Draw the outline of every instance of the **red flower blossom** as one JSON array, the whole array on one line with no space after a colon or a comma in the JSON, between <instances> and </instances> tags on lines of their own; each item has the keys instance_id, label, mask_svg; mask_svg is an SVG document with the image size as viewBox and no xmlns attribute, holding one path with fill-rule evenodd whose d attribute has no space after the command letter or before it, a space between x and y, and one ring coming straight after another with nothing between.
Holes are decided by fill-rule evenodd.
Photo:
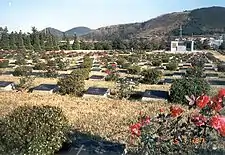
<instances>
[{"instance_id":1,"label":"red flower blossom","mask_svg":"<svg viewBox=\"0 0 225 155\"><path fill-rule=\"evenodd\" d=\"M225 136L225 117L223 116L215 116L213 117L212 117L210 121L210 125L217 130L218 130L219 133L223 136Z\"/></svg>"},{"instance_id":2,"label":"red flower blossom","mask_svg":"<svg viewBox=\"0 0 225 155\"><path fill-rule=\"evenodd\" d=\"M115 64L110 65L113 67L114 67L118 66Z\"/></svg>"},{"instance_id":3,"label":"red flower blossom","mask_svg":"<svg viewBox=\"0 0 225 155\"><path fill-rule=\"evenodd\" d=\"M197 126L201 126L205 125L205 124L207 120L204 116L200 114L197 114L193 116L192 117L191 121Z\"/></svg>"},{"instance_id":4,"label":"red flower blossom","mask_svg":"<svg viewBox=\"0 0 225 155\"><path fill-rule=\"evenodd\" d=\"M108 70L106 70L105 73L109 74L112 73Z\"/></svg>"},{"instance_id":5,"label":"red flower blossom","mask_svg":"<svg viewBox=\"0 0 225 155\"><path fill-rule=\"evenodd\" d=\"M197 99L196 104L198 107L202 109L203 108L209 103L210 99L210 97L205 95L203 95Z\"/></svg>"},{"instance_id":6,"label":"red flower blossom","mask_svg":"<svg viewBox=\"0 0 225 155\"><path fill-rule=\"evenodd\" d=\"M135 135L139 137L141 134L141 130L140 130L142 126L141 123L137 123L135 124L130 126L130 128L132 135Z\"/></svg>"},{"instance_id":7,"label":"red flower blossom","mask_svg":"<svg viewBox=\"0 0 225 155\"><path fill-rule=\"evenodd\" d=\"M171 115L172 117L176 117L180 115L183 111L184 110L179 107L173 106L171 106L170 109Z\"/></svg>"},{"instance_id":8,"label":"red flower blossom","mask_svg":"<svg viewBox=\"0 0 225 155\"><path fill-rule=\"evenodd\" d=\"M164 108L160 108L159 110L161 114L162 113L164 112Z\"/></svg>"},{"instance_id":9,"label":"red flower blossom","mask_svg":"<svg viewBox=\"0 0 225 155\"><path fill-rule=\"evenodd\" d=\"M217 112L220 112L218 111L222 110L223 106L222 105L222 99L218 97L214 97L212 100L212 102L210 106L211 108Z\"/></svg>"},{"instance_id":10,"label":"red flower blossom","mask_svg":"<svg viewBox=\"0 0 225 155\"><path fill-rule=\"evenodd\" d=\"M143 126L151 124L150 123L150 117L149 116L145 116L147 117L143 120L142 121L141 125Z\"/></svg>"},{"instance_id":11,"label":"red flower blossom","mask_svg":"<svg viewBox=\"0 0 225 155\"><path fill-rule=\"evenodd\" d=\"M225 89L220 89L219 94L218 92L218 97L221 98L223 98L225 95Z\"/></svg>"}]
</instances>

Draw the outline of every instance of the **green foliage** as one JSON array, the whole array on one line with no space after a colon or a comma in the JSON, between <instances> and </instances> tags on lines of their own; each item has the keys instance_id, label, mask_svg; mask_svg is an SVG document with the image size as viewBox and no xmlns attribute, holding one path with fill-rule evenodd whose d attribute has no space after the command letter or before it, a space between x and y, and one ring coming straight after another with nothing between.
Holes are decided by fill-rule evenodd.
<instances>
[{"instance_id":1,"label":"green foliage","mask_svg":"<svg viewBox=\"0 0 225 155\"><path fill-rule=\"evenodd\" d=\"M15 69L13 73L13 76L28 76L32 71L32 67L26 66L20 66L16 68Z\"/></svg>"},{"instance_id":2,"label":"green foliage","mask_svg":"<svg viewBox=\"0 0 225 155\"><path fill-rule=\"evenodd\" d=\"M35 64L33 68L35 70L46 70L47 68L46 64L42 62L38 62L40 63Z\"/></svg>"},{"instance_id":3,"label":"green foliage","mask_svg":"<svg viewBox=\"0 0 225 155\"><path fill-rule=\"evenodd\" d=\"M193 77L199 78L203 78L204 74L204 72L202 68L200 67L191 67L193 68L188 68L186 71L186 75L184 76L188 77L192 77L195 78Z\"/></svg>"},{"instance_id":4,"label":"green foliage","mask_svg":"<svg viewBox=\"0 0 225 155\"><path fill-rule=\"evenodd\" d=\"M76 34L74 37L74 41L72 45L72 49L75 50L80 50L80 44L78 40Z\"/></svg>"},{"instance_id":5,"label":"green foliage","mask_svg":"<svg viewBox=\"0 0 225 155\"><path fill-rule=\"evenodd\" d=\"M173 71L177 70L178 66L178 64L174 62L170 62L172 63L168 63L166 66L166 69L172 71Z\"/></svg>"},{"instance_id":6,"label":"green foliage","mask_svg":"<svg viewBox=\"0 0 225 155\"><path fill-rule=\"evenodd\" d=\"M77 69L71 72L72 75L79 75L83 77L85 81L86 80L89 79L89 69L85 68L79 68L81 69Z\"/></svg>"},{"instance_id":7,"label":"green foliage","mask_svg":"<svg viewBox=\"0 0 225 155\"><path fill-rule=\"evenodd\" d=\"M138 83L136 83L134 84L129 81L125 78L122 78L117 81L116 91L116 95L118 99L128 99L132 93L133 91L136 87L137 85L138 87Z\"/></svg>"},{"instance_id":8,"label":"green foliage","mask_svg":"<svg viewBox=\"0 0 225 155\"><path fill-rule=\"evenodd\" d=\"M163 63L162 62L161 60L154 60L153 62L152 60L152 65L155 66L159 66Z\"/></svg>"},{"instance_id":9,"label":"green foliage","mask_svg":"<svg viewBox=\"0 0 225 155\"><path fill-rule=\"evenodd\" d=\"M203 94L208 94L210 90L210 85L204 79L200 78L181 78L183 79L178 79L174 81L170 89L170 98L171 102L175 103L186 104L188 103L186 97L185 99L185 95L189 96L193 95L195 96L199 96Z\"/></svg>"},{"instance_id":10,"label":"green foliage","mask_svg":"<svg viewBox=\"0 0 225 155\"><path fill-rule=\"evenodd\" d=\"M119 75L116 73L112 73L108 74L105 78L105 81L117 81L119 79Z\"/></svg>"},{"instance_id":11,"label":"green foliage","mask_svg":"<svg viewBox=\"0 0 225 155\"><path fill-rule=\"evenodd\" d=\"M123 57L119 56L117 60L116 59L117 65L121 65L122 66L126 63L126 59Z\"/></svg>"},{"instance_id":12,"label":"green foliage","mask_svg":"<svg viewBox=\"0 0 225 155\"><path fill-rule=\"evenodd\" d=\"M92 66L93 62L93 61L89 56L85 56L83 59L83 63L81 65L82 68L86 68L90 70Z\"/></svg>"},{"instance_id":13,"label":"green foliage","mask_svg":"<svg viewBox=\"0 0 225 155\"><path fill-rule=\"evenodd\" d=\"M9 64L9 60L4 60L0 61L0 68L7 68Z\"/></svg>"},{"instance_id":14,"label":"green foliage","mask_svg":"<svg viewBox=\"0 0 225 155\"><path fill-rule=\"evenodd\" d=\"M33 83L35 79L35 77L27 76L23 76L25 77L21 77L19 80L19 84L17 86L18 89L26 90L30 89L33 85Z\"/></svg>"},{"instance_id":15,"label":"green foliage","mask_svg":"<svg viewBox=\"0 0 225 155\"><path fill-rule=\"evenodd\" d=\"M221 63L220 64L219 63L217 67L219 72L225 72L225 64Z\"/></svg>"},{"instance_id":16,"label":"green foliage","mask_svg":"<svg viewBox=\"0 0 225 155\"><path fill-rule=\"evenodd\" d=\"M162 74L162 72L158 70L154 69L145 69L147 70L143 70L141 73L142 76L144 76L143 80L142 78L142 83L151 84L157 84L161 78Z\"/></svg>"},{"instance_id":17,"label":"green foliage","mask_svg":"<svg viewBox=\"0 0 225 155\"><path fill-rule=\"evenodd\" d=\"M59 92L64 95L69 94L76 96L81 96L83 93L85 84L84 77L80 74L72 74L70 75L69 75L63 78L59 79L58 84L60 88Z\"/></svg>"},{"instance_id":18,"label":"green foliage","mask_svg":"<svg viewBox=\"0 0 225 155\"><path fill-rule=\"evenodd\" d=\"M0 137L1 135L0 144L0 154L13 154L24 155L24 154L28 155L43 154L48 155L53 154L61 148L63 143L67 141L67 136L69 129L68 122L61 109L56 107L48 106L34 106L32 107L26 106L20 107L16 109L10 114L0 120Z\"/></svg>"},{"instance_id":19,"label":"green foliage","mask_svg":"<svg viewBox=\"0 0 225 155\"><path fill-rule=\"evenodd\" d=\"M141 67L137 65L133 65L128 68L128 73L131 74L138 74L136 75L140 74L141 70Z\"/></svg>"},{"instance_id":20,"label":"green foliage","mask_svg":"<svg viewBox=\"0 0 225 155\"><path fill-rule=\"evenodd\" d=\"M219 49L221 50L225 50L225 39L221 45L220 45Z\"/></svg>"}]
</instances>

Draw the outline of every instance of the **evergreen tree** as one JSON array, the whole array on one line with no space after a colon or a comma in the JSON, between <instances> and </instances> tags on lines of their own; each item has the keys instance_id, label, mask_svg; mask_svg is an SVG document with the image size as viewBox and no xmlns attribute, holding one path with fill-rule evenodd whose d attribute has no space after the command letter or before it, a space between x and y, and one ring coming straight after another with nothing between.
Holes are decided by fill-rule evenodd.
<instances>
[{"instance_id":1,"label":"evergreen tree","mask_svg":"<svg viewBox=\"0 0 225 155\"><path fill-rule=\"evenodd\" d=\"M32 50L33 48L32 44L31 46L31 41L30 34L26 35L24 42L25 46L25 48L28 50Z\"/></svg>"},{"instance_id":2,"label":"evergreen tree","mask_svg":"<svg viewBox=\"0 0 225 155\"><path fill-rule=\"evenodd\" d=\"M9 38L10 42L9 45L10 43L10 49L13 50L17 50L17 48L15 38L16 37L14 33L12 31L9 37L10 39Z\"/></svg>"},{"instance_id":3,"label":"evergreen tree","mask_svg":"<svg viewBox=\"0 0 225 155\"><path fill-rule=\"evenodd\" d=\"M1 48L1 49L8 50L10 49L9 40L9 36L7 32L8 32L7 27L3 30L0 42Z\"/></svg>"},{"instance_id":4,"label":"evergreen tree","mask_svg":"<svg viewBox=\"0 0 225 155\"><path fill-rule=\"evenodd\" d=\"M22 34L22 31L20 31L18 35L18 49L24 50L25 48Z\"/></svg>"},{"instance_id":5,"label":"evergreen tree","mask_svg":"<svg viewBox=\"0 0 225 155\"><path fill-rule=\"evenodd\" d=\"M46 42L45 46L45 50L49 51L53 50L53 43L52 36L53 35L49 34L48 33Z\"/></svg>"},{"instance_id":6,"label":"evergreen tree","mask_svg":"<svg viewBox=\"0 0 225 155\"><path fill-rule=\"evenodd\" d=\"M67 50L71 50L72 48L69 41L69 38L66 38L66 42L67 40L66 44L66 48Z\"/></svg>"},{"instance_id":7,"label":"evergreen tree","mask_svg":"<svg viewBox=\"0 0 225 155\"><path fill-rule=\"evenodd\" d=\"M74 41L72 45L72 49L75 50L79 50L80 48L80 44L77 38L76 33L74 36Z\"/></svg>"},{"instance_id":8,"label":"evergreen tree","mask_svg":"<svg viewBox=\"0 0 225 155\"><path fill-rule=\"evenodd\" d=\"M41 51L40 41L39 36L39 34L36 28L34 27L32 27L32 30L31 41L35 51Z\"/></svg>"},{"instance_id":9,"label":"evergreen tree","mask_svg":"<svg viewBox=\"0 0 225 155\"><path fill-rule=\"evenodd\" d=\"M54 36L52 36L53 44L53 49L55 50L59 50L58 39Z\"/></svg>"},{"instance_id":10,"label":"evergreen tree","mask_svg":"<svg viewBox=\"0 0 225 155\"><path fill-rule=\"evenodd\" d=\"M45 34L44 33L40 33L39 36L40 41L40 45L42 49L45 49Z\"/></svg>"}]
</instances>

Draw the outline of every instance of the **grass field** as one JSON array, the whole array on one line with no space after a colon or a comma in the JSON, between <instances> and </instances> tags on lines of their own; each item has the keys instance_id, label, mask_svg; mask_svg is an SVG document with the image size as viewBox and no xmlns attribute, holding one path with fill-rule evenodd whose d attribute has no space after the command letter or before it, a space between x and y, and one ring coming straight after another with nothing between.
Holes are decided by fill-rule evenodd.
<instances>
[{"instance_id":1,"label":"grass field","mask_svg":"<svg viewBox=\"0 0 225 155\"><path fill-rule=\"evenodd\" d=\"M19 106L28 105L48 105L61 107L64 113L68 119L73 128L84 133L89 133L94 135L98 135L108 140L128 144L128 139L130 135L129 128L133 121L135 122L138 116L140 111L145 112L150 115L156 113L160 108L164 107L169 107L170 104L162 102L147 103L126 101L121 100L99 99L86 99L68 96L62 96L54 94L52 95L44 95L27 93L15 92L0 92L0 114L1 116L5 115L9 113L14 109Z\"/></svg>"}]
</instances>

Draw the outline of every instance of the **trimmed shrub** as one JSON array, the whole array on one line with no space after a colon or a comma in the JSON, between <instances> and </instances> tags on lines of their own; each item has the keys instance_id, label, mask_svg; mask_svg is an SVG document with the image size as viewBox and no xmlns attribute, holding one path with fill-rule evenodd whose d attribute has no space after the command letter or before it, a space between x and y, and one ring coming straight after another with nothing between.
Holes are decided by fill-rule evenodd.
<instances>
[{"instance_id":1,"label":"trimmed shrub","mask_svg":"<svg viewBox=\"0 0 225 155\"><path fill-rule=\"evenodd\" d=\"M46 70L47 68L46 64L44 63L39 63L35 64L36 65L32 68L35 70Z\"/></svg>"},{"instance_id":2,"label":"trimmed shrub","mask_svg":"<svg viewBox=\"0 0 225 155\"><path fill-rule=\"evenodd\" d=\"M208 94L210 90L210 86L208 82L201 78L181 78L183 79L178 79L174 81L170 89L170 98L171 102L175 103L186 104L188 103L187 98L186 100L185 95L189 96L193 95L197 97L197 96L201 96L204 92L204 94Z\"/></svg>"},{"instance_id":3,"label":"trimmed shrub","mask_svg":"<svg viewBox=\"0 0 225 155\"><path fill-rule=\"evenodd\" d=\"M219 63L217 67L219 72L225 72L225 64L221 63L220 65Z\"/></svg>"},{"instance_id":4,"label":"trimmed shrub","mask_svg":"<svg viewBox=\"0 0 225 155\"><path fill-rule=\"evenodd\" d=\"M69 94L76 96L82 96L84 89L85 84L84 77L82 75L78 74L72 74L70 75L69 75L65 77L60 79L58 82L59 88L60 86L59 92L64 95Z\"/></svg>"},{"instance_id":5,"label":"trimmed shrub","mask_svg":"<svg viewBox=\"0 0 225 155\"><path fill-rule=\"evenodd\" d=\"M162 74L162 72L156 69L146 69L148 70L143 70L141 74L143 75L141 76L145 76L144 77L141 82L147 84L157 84L161 78Z\"/></svg>"},{"instance_id":6,"label":"trimmed shrub","mask_svg":"<svg viewBox=\"0 0 225 155\"><path fill-rule=\"evenodd\" d=\"M9 60L4 60L0 61L0 68L7 68L9 64Z\"/></svg>"},{"instance_id":7,"label":"trimmed shrub","mask_svg":"<svg viewBox=\"0 0 225 155\"><path fill-rule=\"evenodd\" d=\"M168 63L169 62L169 58L168 57L164 57L163 59L162 57L162 62L164 63Z\"/></svg>"},{"instance_id":8,"label":"trimmed shrub","mask_svg":"<svg viewBox=\"0 0 225 155\"><path fill-rule=\"evenodd\" d=\"M137 65L133 65L128 68L128 73L131 74L139 74L141 71L141 67Z\"/></svg>"},{"instance_id":9,"label":"trimmed shrub","mask_svg":"<svg viewBox=\"0 0 225 155\"><path fill-rule=\"evenodd\" d=\"M188 77L194 77L192 78L196 77L199 78L203 78L204 74L204 72L202 68L198 67L191 67L193 68L188 68L186 71L186 72L185 76Z\"/></svg>"},{"instance_id":10,"label":"trimmed shrub","mask_svg":"<svg viewBox=\"0 0 225 155\"><path fill-rule=\"evenodd\" d=\"M78 75L83 76L84 80L90 79L89 78L89 69L87 68L79 68L81 69L77 69L71 72L71 74L76 75Z\"/></svg>"},{"instance_id":11,"label":"trimmed shrub","mask_svg":"<svg viewBox=\"0 0 225 155\"><path fill-rule=\"evenodd\" d=\"M116 73L112 73L108 74L105 78L105 81L117 81L119 79L119 75Z\"/></svg>"},{"instance_id":12,"label":"trimmed shrub","mask_svg":"<svg viewBox=\"0 0 225 155\"><path fill-rule=\"evenodd\" d=\"M13 73L13 76L27 76L32 72L32 68L28 66L22 66L15 68L15 69Z\"/></svg>"},{"instance_id":13,"label":"trimmed shrub","mask_svg":"<svg viewBox=\"0 0 225 155\"><path fill-rule=\"evenodd\" d=\"M173 62L172 62L166 65L166 67L167 70L173 71L177 70L178 66L178 64Z\"/></svg>"},{"instance_id":14,"label":"trimmed shrub","mask_svg":"<svg viewBox=\"0 0 225 155\"><path fill-rule=\"evenodd\" d=\"M152 65L155 66L159 66L163 63L159 60L154 60L153 62L152 60Z\"/></svg>"},{"instance_id":15,"label":"trimmed shrub","mask_svg":"<svg viewBox=\"0 0 225 155\"><path fill-rule=\"evenodd\" d=\"M1 135L0 144L0 154L22 154L31 155L40 154L44 154L48 155L53 154L61 148L63 143L67 141L67 136L69 129L68 122L61 109L56 107L48 106L34 106L32 107L26 106L20 107L16 109L9 115L1 119L0 124L0 137Z\"/></svg>"}]
</instances>

